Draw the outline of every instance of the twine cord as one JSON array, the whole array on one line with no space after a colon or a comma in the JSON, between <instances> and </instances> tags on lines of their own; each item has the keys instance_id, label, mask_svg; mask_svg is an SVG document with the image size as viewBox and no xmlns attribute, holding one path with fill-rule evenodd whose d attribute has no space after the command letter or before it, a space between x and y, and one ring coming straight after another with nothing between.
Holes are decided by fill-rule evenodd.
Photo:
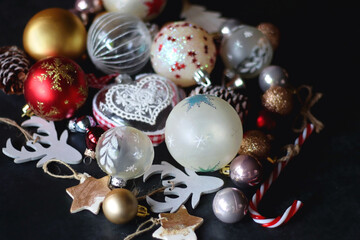
<instances>
[{"instance_id":1,"label":"twine cord","mask_svg":"<svg viewBox=\"0 0 360 240\"><path fill-rule=\"evenodd\" d=\"M83 177L87 177L86 176L85 174L77 173L71 166L64 162L60 160L56 159L52 159L48 161L42 167L44 172L51 176L56 178L67 179L76 179L80 181ZM59 175L51 173L48 168L48 164L55 162L63 165L67 167L72 173L71 175Z\"/></svg>"},{"instance_id":2,"label":"twine cord","mask_svg":"<svg viewBox=\"0 0 360 240\"><path fill-rule=\"evenodd\" d=\"M299 154L300 152L300 146L299 144L293 145L294 144L289 144L284 147L286 150L286 155L276 160L276 162L281 162L288 161Z\"/></svg>"},{"instance_id":3,"label":"twine cord","mask_svg":"<svg viewBox=\"0 0 360 240\"><path fill-rule=\"evenodd\" d=\"M156 189L149 193L143 196L139 197L137 197L137 200L140 200L138 201L146 199L147 196L149 196L149 197L159 192L161 192L165 190L165 189L169 187L170 186L166 186ZM171 189L172 191L175 187L175 183L172 181L168 181L171 185Z\"/></svg>"},{"instance_id":4,"label":"twine cord","mask_svg":"<svg viewBox=\"0 0 360 240\"><path fill-rule=\"evenodd\" d=\"M30 133L20 126L13 120L6 118L0 118L0 122L2 122L15 127L18 128L25 137L27 141L31 141L30 140L34 141L34 140L31 134Z\"/></svg>"},{"instance_id":5,"label":"twine cord","mask_svg":"<svg viewBox=\"0 0 360 240\"><path fill-rule=\"evenodd\" d=\"M311 86L305 85L301 85L296 91L296 92L298 99L302 106L300 113L296 118L294 122L294 125L301 116L302 119L301 124L299 128L294 127L292 128L295 133L301 133L306 127L308 119L314 126L316 132L318 133L324 128L324 124L320 121L312 114L310 110L315 104L315 103L319 101L322 96L322 93L317 93L313 95L312 88ZM307 95L304 102L300 96L300 91L304 89L308 90L307 91Z\"/></svg>"},{"instance_id":6,"label":"twine cord","mask_svg":"<svg viewBox=\"0 0 360 240\"><path fill-rule=\"evenodd\" d=\"M134 233L131 234L124 238L124 240L130 240L139 235L151 229L155 226L161 224L161 220L166 220L166 218L158 218L160 219L154 218L153 217L151 218L139 225L139 226ZM143 229L142 229L146 224L150 223L151 221L151 225Z\"/></svg>"},{"instance_id":7,"label":"twine cord","mask_svg":"<svg viewBox=\"0 0 360 240\"><path fill-rule=\"evenodd\" d=\"M56 159L52 159L44 163L43 167L42 167L44 172L51 176L56 178L67 179L75 179L80 180L84 177L86 177L86 175L84 174L78 173L68 164L60 160ZM48 166L51 163L58 163L63 165L69 169L72 173L71 175L61 175L55 174L49 171ZM157 193L165 190L169 186L166 186L156 189L149 193L143 196L139 197L137 197L137 200L142 200L146 198L148 196L150 196ZM168 181L171 185L171 189L172 191L175 187L175 183L172 181ZM134 195L137 195L137 193L133 191Z\"/></svg>"}]
</instances>

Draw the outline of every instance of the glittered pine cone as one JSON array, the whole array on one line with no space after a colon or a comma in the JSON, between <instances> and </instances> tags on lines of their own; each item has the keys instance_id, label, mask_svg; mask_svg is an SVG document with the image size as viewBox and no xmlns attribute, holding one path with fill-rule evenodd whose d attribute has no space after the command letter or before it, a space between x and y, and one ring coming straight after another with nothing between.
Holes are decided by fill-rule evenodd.
<instances>
[{"instance_id":1,"label":"glittered pine cone","mask_svg":"<svg viewBox=\"0 0 360 240\"><path fill-rule=\"evenodd\" d=\"M226 101L235 109L239 116L242 121L246 120L244 119L247 115L248 111L248 97L243 94L239 93L236 92L232 90L222 86L217 86L211 85L207 87L201 86L197 87L190 92L189 96L192 96L200 94L206 94L215 96L220 98Z\"/></svg>"},{"instance_id":2,"label":"glittered pine cone","mask_svg":"<svg viewBox=\"0 0 360 240\"><path fill-rule=\"evenodd\" d=\"M18 95L23 93L23 83L25 79L29 69L30 61L25 52L20 49L16 46L5 46L0 48L0 88L7 94L18 94Z\"/></svg>"}]
</instances>

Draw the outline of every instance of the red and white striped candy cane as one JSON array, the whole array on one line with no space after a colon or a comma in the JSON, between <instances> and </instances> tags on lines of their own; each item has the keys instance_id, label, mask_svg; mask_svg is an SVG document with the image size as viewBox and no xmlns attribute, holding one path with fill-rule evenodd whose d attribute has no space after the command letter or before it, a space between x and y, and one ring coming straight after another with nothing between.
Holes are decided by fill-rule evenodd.
<instances>
[{"instance_id":1,"label":"red and white striped candy cane","mask_svg":"<svg viewBox=\"0 0 360 240\"><path fill-rule=\"evenodd\" d=\"M253 196L251 201L249 205L249 211L252 218L256 223L260 224L264 227L270 228L274 228L282 225L289 221L302 206L303 204L300 200L295 200L291 206L287 208L285 212L282 215L275 218L267 218L263 216L258 212L257 207L262 198L271 185L278 177L289 161L289 160L278 163L269 177L260 187ZM294 145L302 146L304 142L311 134L314 128L313 124L307 124L306 128L304 129L302 133L295 141Z\"/></svg>"}]
</instances>

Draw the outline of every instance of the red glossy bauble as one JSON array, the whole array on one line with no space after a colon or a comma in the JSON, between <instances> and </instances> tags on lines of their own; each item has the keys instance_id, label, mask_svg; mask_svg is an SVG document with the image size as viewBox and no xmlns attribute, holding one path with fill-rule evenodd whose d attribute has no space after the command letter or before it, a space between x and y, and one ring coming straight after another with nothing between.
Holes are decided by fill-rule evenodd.
<instances>
[{"instance_id":1,"label":"red glossy bauble","mask_svg":"<svg viewBox=\"0 0 360 240\"><path fill-rule=\"evenodd\" d=\"M270 131L275 129L276 125L277 125L276 120L276 116L274 116L274 114L265 110L260 110L256 121L256 124L259 129L265 129Z\"/></svg>"},{"instance_id":2,"label":"red glossy bauble","mask_svg":"<svg viewBox=\"0 0 360 240\"><path fill-rule=\"evenodd\" d=\"M86 134L86 138L85 140L87 149L94 151L95 151L96 146L98 141L100 137L104 132L104 131L105 130L98 126L94 126L96 127L90 127L87 132Z\"/></svg>"},{"instance_id":3,"label":"red glossy bauble","mask_svg":"<svg viewBox=\"0 0 360 240\"><path fill-rule=\"evenodd\" d=\"M62 57L51 57L40 60L33 65L30 70L24 83L24 96L27 103L34 113L34 114L47 120L56 121L72 117L77 109L79 109L84 103L88 95L88 87L84 72L79 65L70 59Z\"/></svg>"}]
</instances>

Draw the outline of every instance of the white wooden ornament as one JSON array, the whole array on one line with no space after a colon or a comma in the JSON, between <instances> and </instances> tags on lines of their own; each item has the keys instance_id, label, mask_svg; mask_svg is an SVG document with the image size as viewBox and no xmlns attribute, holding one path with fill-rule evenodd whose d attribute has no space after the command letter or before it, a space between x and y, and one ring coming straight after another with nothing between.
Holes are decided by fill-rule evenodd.
<instances>
[{"instance_id":1,"label":"white wooden ornament","mask_svg":"<svg viewBox=\"0 0 360 240\"><path fill-rule=\"evenodd\" d=\"M211 11L207 10L204 6L192 4L190 3L186 3L180 15L180 17L186 21L188 21L198 25L204 28L207 32L211 33L215 33L219 32L220 28L222 25L226 20L227 19L223 18L219 12Z\"/></svg>"},{"instance_id":2,"label":"white wooden ornament","mask_svg":"<svg viewBox=\"0 0 360 240\"><path fill-rule=\"evenodd\" d=\"M173 166L169 162L163 161L158 165L156 164L151 166L149 170L144 173L143 180L144 182L151 176L155 174L161 174L161 179L168 177L174 177L171 179L162 181L162 186L167 187L164 191L164 195L172 195L177 197L165 197L165 202L160 202L153 199L147 196L146 199L147 203L151 206L151 210L156 213L166 212L170 211L172 213L178 210L181 205L182 205L192 196L191 202L192 208L196 208L200 200L200 196L203 194L207 194L215 192L219 190L223 186L224 182L222 179L216 177L210 176L205 176L197 175L194 171L189 169L185 169L185 173ZM186 188L176 187L180 185L186 185ZM175 186L172 190L171 180Z\"/></svg>"},{"instance_id":3,"label":"white wooden ornament","mask_svg":"<svg viewBox=\"0 0 360 240\"><path fill-rule=\"evenodd\" d=\"M53 121L48 121L42 118L36 116L32 116L29 120L24 121L21 125L23 127L37 127L37 133L33 133L33 139L39 139L36 141L30 140L26 142L26 146L32 149L33 151L28 150L24 145L20 151L14 148L11 142L11 139L9 138L6 143L6 147L2 148L2 152L9 157L14 158L14 163L22 163L30 161L39 160L36 165L38 168L43 166L44 163L51 159L58 159L65 162L69 164L77 164L81 162L82 158L82 154L78 150L71 146L67 144L68 133L65 129L58 140L58 135ZM50 145L46 147L42 144Z\"/></svg>"}]
</instances>

